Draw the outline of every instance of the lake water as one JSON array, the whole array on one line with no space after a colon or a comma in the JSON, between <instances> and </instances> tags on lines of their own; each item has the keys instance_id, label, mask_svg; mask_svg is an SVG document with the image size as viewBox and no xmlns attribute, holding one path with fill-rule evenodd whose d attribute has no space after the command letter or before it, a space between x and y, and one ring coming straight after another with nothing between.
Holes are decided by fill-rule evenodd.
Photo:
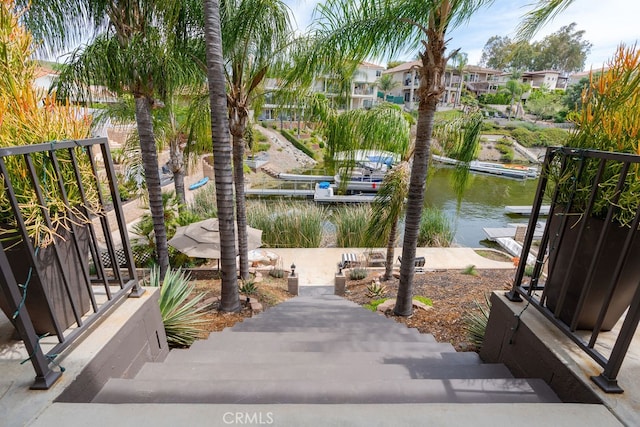
<instances>
[{"instance_id":1,"label":"lake water","mask_svg":"<svg viewBox=\"0 0 640 427\"><path fill-rule=\"evenodd\" d=\"M429 181L425 196L425 205L435 207L443 210L452 221L456 230L455 243L460 246L476 247L480 246L480 241L487 239L482 227L505 227L511 223L528 223L528 217L509 217L504 212L504 207L508 205L532 205L535 195L538 180L516 180L480 174L470 174L469 184L459 204L452 188L452 176L453 170L449 168L438 168Z\"/></svg>"}]
</instances>

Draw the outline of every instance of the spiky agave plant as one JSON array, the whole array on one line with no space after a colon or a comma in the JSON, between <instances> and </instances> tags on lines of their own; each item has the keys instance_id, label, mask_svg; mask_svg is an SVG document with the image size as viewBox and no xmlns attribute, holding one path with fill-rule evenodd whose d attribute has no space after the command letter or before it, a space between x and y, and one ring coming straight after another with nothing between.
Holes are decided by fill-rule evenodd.
<instances>
[{"instance_id":1,"label":"spiky agave plant","mask_svg":"<svg viewBox=\"0 0 640 427\"><path fill-rule=\"evenodd\" d=\"M197 307L198 303L205 297L203 293L191 297L195 288L190 282L190 275L180 269L167 271L162 283L159 269L155 266L150 271L149 287L161 287L159 303L168 344L173 347L181 347L190 346L204 331L199 327L205 323L204 314L204 307Z\"/></svg>"},{"instance_id":2,"label":"spiky agave plant","mask_svg":"<svg viewBox=\"0 0 640 427\"><path fill-rule=\"evenodd\" d=\"M469 312L465 319L465 327L469 341L479 350L480 350L483 344L491 307L491 304L489 300L488 294L484 294L484 304L474 300L477 309Z\"/></svg>"}]
</instances>

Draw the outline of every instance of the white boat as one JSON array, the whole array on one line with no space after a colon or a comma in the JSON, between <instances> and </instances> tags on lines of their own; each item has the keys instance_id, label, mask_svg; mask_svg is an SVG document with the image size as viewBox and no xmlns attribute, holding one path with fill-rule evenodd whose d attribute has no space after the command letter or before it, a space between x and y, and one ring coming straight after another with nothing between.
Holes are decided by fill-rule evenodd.
<instances>
[{"instance_id":1,"label":"white boat","mask_svg":"<svg viewBox=\"0 0 640 427\"><path fill-rule=\"evenodd\" d=\"M519 165L484 162L476 160L469 162L468 166L471 171L484 173L518 179L536 178L539 174L538 168ZM432 155L432 159L441 163L457 166L463 164L461 161L443 156Z\"/></svg>"},{"instance_id":2,"label":"white boat","mask_svg":"<svg viewBox=\"0 0 640 427\"><path fill-rule=\"evenodd\" d=\"M381 185L385 175L392 165L400 160L399 155L390 152L378 150L357 150L348 153L344 152L338 153L333 158L338 162L352 162L354 166L351 168L346 186L347 192L377 192ZM338 169L338 173L334 176L334 180L338 188L344 185L343 180L345 173L345 167Z\"/></svg>"}]
</instances>

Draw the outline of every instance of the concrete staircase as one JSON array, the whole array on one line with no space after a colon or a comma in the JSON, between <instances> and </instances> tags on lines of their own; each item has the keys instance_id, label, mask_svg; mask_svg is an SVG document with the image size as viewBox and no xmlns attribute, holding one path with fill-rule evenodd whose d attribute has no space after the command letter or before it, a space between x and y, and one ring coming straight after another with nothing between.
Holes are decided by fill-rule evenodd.
<instances>
[{"instance_id":1,"label":"concrete staircase","mask_svg":"<svg viewBox=\"0 0 640 427\"><path fill-rule=\"evenodd\" d=\"M313 295L296 297L220 333L214 333L206 340L198 341L189 350L172 350L164 363L146 363L134 379L111 379L93 399L93 403L144 404L151 403L273 405L294 404L298 405L333 404L343 405L464 403L485 404L539 404L560 402L544 381L536 379L515 379L503 365L482 364L476 353L457 353L451 345L436 342L431 335L425 335L333 295Z\"/></svg>"}]
</instances>

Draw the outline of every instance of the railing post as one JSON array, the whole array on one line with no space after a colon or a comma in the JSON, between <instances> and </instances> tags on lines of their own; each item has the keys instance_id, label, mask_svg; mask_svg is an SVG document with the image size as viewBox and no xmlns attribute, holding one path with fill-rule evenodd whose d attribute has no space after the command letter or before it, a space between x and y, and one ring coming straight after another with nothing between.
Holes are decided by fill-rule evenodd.
<instances>
[{"instance_id":1,"label":"railing post","mask_svg":"<svg viewBox=\"0 0 640 427\"><path fill-rule=\"evenodd\" d=\"M19 334L23 341L31 362L36 373L35 381L30 388L40 390L48 389L60 378L61 372L54 371L49 368L49 361L45 356L39 344L39 340L32 323L26 307L22 302L22 297L20 293L19 288L10 266L1 241L0 242L0 280L0 292L4 293L7 301L8 306L11 312L15 313L14 318L14 324Z\"/></svg>"},{"instance_id":2,"label":"railing post","mask_svg":"<svg viewBox=\"0 0 640 427\"><path fill-rule=\"evenodd\" d=\"M638 286L616 341L603 371L599 376L592 376L591 379L602 389L608 393L622 393L623 389L617 384L617 377L624 359L640 322L640 286Z\"/></svg>"}]
</instances>

